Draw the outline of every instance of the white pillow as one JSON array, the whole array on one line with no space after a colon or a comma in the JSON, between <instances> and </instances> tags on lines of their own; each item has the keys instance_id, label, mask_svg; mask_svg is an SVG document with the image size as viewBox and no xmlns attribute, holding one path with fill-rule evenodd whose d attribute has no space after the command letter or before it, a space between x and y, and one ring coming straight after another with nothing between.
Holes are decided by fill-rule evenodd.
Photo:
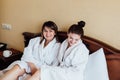
<instances>
[{"instance_id":1,"label":"white pillow","mask_svg":"<svg viewBox=\"0 0 120 80\"><path fill-rule=\"evenodd\" d=\"M106 61L104 53L103 48L100 49L90 55L89 58L86 68L85 73L85 80L109 80L108 74Z\"/></svg>"}]
</instances>

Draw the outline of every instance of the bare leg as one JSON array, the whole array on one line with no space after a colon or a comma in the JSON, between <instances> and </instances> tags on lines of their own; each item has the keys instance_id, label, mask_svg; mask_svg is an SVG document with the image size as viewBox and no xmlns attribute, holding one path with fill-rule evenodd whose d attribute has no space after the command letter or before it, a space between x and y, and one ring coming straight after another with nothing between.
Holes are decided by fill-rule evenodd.
<instances>
[{"instance_id":1,"label":"bare leg","mask_svg":"<svg viewBox=\"0 0 120 80\"><path fill-rule=\"evenodd\" d=\"M17 80L18 76L20 76L24 74L25 70L20 68L18 65L15 65L12 69L6 72L0 79L1 80Z\"/></svg>"},{"instance_id":2,"label":"bare leg","mask_svg":"<svg viewBox=\"0 0 120 80\"><path fill-rule=\"evenodd\" d=\"M4 75L8 70L3 70L1 71L0 72L0 77Z\"/></svg>"},{"instance_id":3,"label":"bare leg","mask_svg":"<svg viewBox=\"0 0 120 80\"><path fill-rule=\"evenodd\" d=\"M40 77L40 70L38 70L28 79L26 80L41 80Z\"/></svg>"}]
</instances>

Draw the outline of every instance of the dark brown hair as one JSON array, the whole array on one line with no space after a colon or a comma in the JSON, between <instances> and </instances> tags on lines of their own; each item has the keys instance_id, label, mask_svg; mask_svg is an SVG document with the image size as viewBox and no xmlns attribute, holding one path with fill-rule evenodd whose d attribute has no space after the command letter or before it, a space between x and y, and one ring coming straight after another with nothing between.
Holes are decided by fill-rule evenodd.
<instances>
[{"instance_id":1,"label":"dark brown hair","mask_svg":"<svg viewBox=\"0 0 120 80\"><path fill-rule=\"evenodd\" d=\"M44 39L45 39L43 35L43 31L45 27L47 27L53 30L54 30L56 35L53 37L57 37L56 38L58 42L57 31L58 33L58 28L56 24L52 21L48 21L44 22L44 23L42 27L42 37L43 37L41 41L40 42L41 44Z\"/></svg>"},{"instance_id":2,"label":"dark brown hair","mask_svg":"<svg viewBox=\"0 0 120 80\"><path fill-rule=\"evenodd\" d=\"M83 21L79 21L78 24L75 24L71 25L69 29L68 28L68 33L74 33L80 35L81 37L85 34L84 33L83 27L85 26L85 22Z\"/></svg>"}]
</instances>

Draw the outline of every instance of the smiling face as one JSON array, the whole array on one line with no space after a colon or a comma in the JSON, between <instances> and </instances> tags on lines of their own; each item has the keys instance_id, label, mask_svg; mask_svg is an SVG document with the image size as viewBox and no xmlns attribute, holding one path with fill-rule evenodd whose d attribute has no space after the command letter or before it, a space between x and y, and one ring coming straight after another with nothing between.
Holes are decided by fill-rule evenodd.
<instances>
[{"instance_id":1,"label":"smiling face","mask_svg":"<svg viewBox=\"0 0 120 80\"><path fill-rule=\"evenodd\" d=\"M80 39L80 35L73 33L68 33L68 42L69 46L71 46L77 43Z\"/></svg>"},{"instance_id":2,"label":"smiling face","mask_svg":"<svg viewBox=\"0 0 120 80\"><path fill-rule=\"evenodd\" d=\"M44 38L48 41L50 41L54 38L55 34L55 31L50 28L46 26L45 26L43 30L43 34Z\"/></svg>"}]
</instances>

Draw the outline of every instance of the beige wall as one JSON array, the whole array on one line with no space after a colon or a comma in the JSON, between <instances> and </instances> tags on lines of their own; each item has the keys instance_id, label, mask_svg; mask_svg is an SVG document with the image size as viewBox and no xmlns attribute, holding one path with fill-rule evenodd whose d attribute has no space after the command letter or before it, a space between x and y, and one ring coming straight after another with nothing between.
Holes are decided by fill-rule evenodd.
<instances>
[{"instance_id":1,"label":"beige wall","mask_svg":"<svg viewBox=\"0 0 120 80\"><path fill-rule=\"evenodd\" d=\"M26 31L35 32L39 32L44 21L51 20L55 22L59 26L59 30L66 31L71 24L76 23L80 20L82 20L86 21L85 34L105 42L111 45L116 48L120 49L120 4L119 6L120 0L0 0L0 24L3 23L11 24L12 25L12 29L10 30L5 30L0 27L0 41L4 42L8 44L8 47L12 47L21 50L23 50L24 47L23 40L22 32Z\"/></svg>"},{"instance_id":2,"label":"beige wall","mask_svg":"<svg viewBox=\"0 0 120 80\"><path fill-rule=\"evenodd\" d=\"M1 5L1 0L0 0L0 23L1 23L1 8L2 8L2 5ZM0 28L0 42L1 42L1 28ZM0 24L1 25L1 24ZM0 26L1 27L1 26Z\"/></svg>"}]
</instances>

